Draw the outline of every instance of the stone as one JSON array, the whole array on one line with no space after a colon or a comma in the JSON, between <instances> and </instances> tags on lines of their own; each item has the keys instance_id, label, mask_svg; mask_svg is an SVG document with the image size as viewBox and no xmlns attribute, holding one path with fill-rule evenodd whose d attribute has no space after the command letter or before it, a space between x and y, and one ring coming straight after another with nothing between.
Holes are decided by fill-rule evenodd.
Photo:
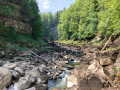
<instances>
[{"instance_id":1,"label":"stone","mask_svg":"<svg viewBox=\"0 0 120 90\"><path fill-rule=\"evenodd\" d=\"M0 90L4 88L10 84L11 83L12 75L9 69L0 67Z\"/></svg>"},{"instance_id":2,"label":"stone","mask_svg":"<svg viewBox=\"0 0 120 90\"><path fill-rule=\"evenodd\" d=\"M31 70L26 70L25 74L37 79L37 84L41 84L46 82L48 78L47 75L47 73L43 71L44 72L40 72L39 68L34 68Z\"/></svg>"},{"instance_id":3,"label":"stone","mask_svg":"<svg viewBox=\"0 0 120 90\"><path fill-rule=\"evenodd\" d=\"M104 51L102 52L98 55L98 57L99 61L102 66L107 66L112 64L113 62L111 59L109 52Z\"/></svg>"},{"instance_id":4,"label":"stone","mask_svg":"<svg viewBox=\"0 0 120 90\"><path fill-rule=\"evenodd\" d=\"M21 74L13 70L10 72L12 72L12 76L16 78L17 79L21 77Z\"/></svg>"},{"instance_id":5,"label":"stone","mask_svg":"<svg viewBox=\"0 0 120 90\"><path fill-rule=\"evenodd\" d=\"M110 87L108 88L104 88L101 90L120 90L116 87Z\"/></svg>"},{"instance_id":6,"label":"stone","mask_svg":"<svg viewBox=\"0 0 120 90\"><path fill-rule=\"evenodd\" d=\"M4 51L0 51L0 58L4 58L5 56L5 52Z\"/></svg>"},{"instance_id":7,"label":"stone","mask_svg":"<svg viewBox=\"0 0 120 90\"><path fill-rule=\"evenodd\" d=\"M24 74L23 70L19 67L16 67L13 69L23 75Z\"/></svg>"},{"instance_id":8,"label":"stone","mask_svg":"<svg viewBox=\"0 0 120 90\"><path fill-rule=\"evenodd\" d=\"M31 77L27 76L25 77L21 77L18 82L14 84L14 90L24 90L30 87L33 82L29 79Z\"/></svg>"},{"instance_id":9,"label":"stone","mask_svg":"<svg viewBox=\"0 0 120 90\"><path fill-rule=\"evenodd\" d=\"M7 88L5 87L2 89L0 90L7 90Z\"/></svg>"},{"instance_id":10,"label":"stone","mask_svg":"<svg viewBox=\"0 0 120 90\"><path fill-rule=\"evenodd\" d=\"M78 76L78 71L76 70L72 70L68 76L67 79L67 87L70 88L75 85L78 85L78 79L77 74Z\"/></svg>"},{"instance_id":11,"label":"stone","mask_svg":"<svg viewBox=\"0 0 120 90\"><path fill-rule=\"evenodd\" d=\"M100 79L94 75L91 75L88 79L86 78L82 79L79 85L80 89L81 90L101 90L103 87L103 85Z\"/></svg>"},{"instance_id":12,"label":"stone","mask_svg":"<svg viewBox=\"0 0 120 90\"><path fill-rule=\"evenodd\" d=\"M75 86L75 85L71 87L70 90L78 90L78 86Z\"/></svg>"},{"instance_id":13,"label":"stone","mask_svg":"<svg viewBox=\"0 0 120 90\"><path fill-rule=\"evenodd\" d=\"M43 84L41 84L36 86L35 85L36 90L48 90L48 89L47 85Z\"/></svg>"},{"instance_id":14,"label":"stone","mask_svg":"<svg viewBox=\"0 0 120 90\"><path fill-rule=\"evenodd\" d=\"M67 68L69 69L73 69L74 67L70 65L66 65Z\"/></svg>"},{"instance_id":15,"label":"stone","mask_svg":"<svg viewBox=\"0 0 120 90\"><path fill-rule=\"evenodd\" d=\"M3 65L4 68L13 69L17 66L17 63L12 63L8 62Z\"/></svg>"},{"instance_id":16,"label":"stone","mask_svg":"<svg viewBox=\"0 0 120 90\"><path fill-rule=\"evenodd\" d=\"M39 84L41 85L37 85L34 87L32 87L24 90L47 90L48 89L47 85L43 84Z\"/></svg>"},{"instance_id":17,"label":"stone","mask_svg":"<svg viewBox=\"0 0 120 90\"><path fill-rule=\"evenodd\" d=\"M36 90L36 88L34 87L30 88L24 90Z\"/></svg>"}]
</instances>

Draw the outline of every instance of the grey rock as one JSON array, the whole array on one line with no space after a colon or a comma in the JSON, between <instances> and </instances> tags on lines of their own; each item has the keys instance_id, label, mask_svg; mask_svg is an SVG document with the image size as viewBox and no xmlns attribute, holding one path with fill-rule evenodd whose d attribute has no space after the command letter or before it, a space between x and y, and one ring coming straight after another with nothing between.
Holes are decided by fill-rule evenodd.
<instances>
[{"instance_id":1,"label":"grey rock","mask_svg":"<svg viewBox=\"0 0 120 90\"><path fill-rule=\"evenodd\" d=\"M0 90L7 86L11 83L12 75L9 69L0 67Z\"/></svg>"}]
</instances>

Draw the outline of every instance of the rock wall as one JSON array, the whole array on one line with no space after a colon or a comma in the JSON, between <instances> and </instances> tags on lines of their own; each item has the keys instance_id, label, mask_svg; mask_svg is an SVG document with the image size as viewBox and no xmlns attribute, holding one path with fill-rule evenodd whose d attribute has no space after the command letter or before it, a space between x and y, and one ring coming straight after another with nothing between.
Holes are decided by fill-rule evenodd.
<instances>
[{"instance_id":1,"label":"rock wall","mask_svg":"<svg viewBox=\"0 0 120 90\"><path fill-rule=\"evenodd\" d=\"M30 25L29 20L30 22L30 20L24 17L21 12L21 7L18 5L11 3L6 3L13 6L17 9L14 11L11 10L11 15L10 16L8 15L2 15L1 11L0 14L0 20L3 24L4 25L14 27L16 32L28 34L31 34L32 28Z\"/></svg>"},{"instance_id":2,"label":"rock wall","mask_svg":"<svg viewBox=\"0 0 120 90\"><path fill-rule=\"evenodd\" d=\"M57 26L55 26L51 28L50 27L49 32L50 34L52 39L54 40L58 40L58 31Z\"/></svg>"}]
</instances>

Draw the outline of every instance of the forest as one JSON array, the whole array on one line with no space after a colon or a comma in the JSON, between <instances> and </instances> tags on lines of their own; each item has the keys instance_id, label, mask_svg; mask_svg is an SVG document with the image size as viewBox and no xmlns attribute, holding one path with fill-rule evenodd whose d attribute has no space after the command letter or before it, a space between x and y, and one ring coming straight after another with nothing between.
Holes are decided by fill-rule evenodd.
<instances>
[{"instance_id":1,"label":"forest","mask_svg":"<svg viewBox=\"0 0 120 90\"><path fill-rule=\"evenodd\" d=\"M60 39L73 40L88 40L92 39L96 36L100 36L102 38L109 38L112 34L116 39L120 34L120 1L118 0L76 0L76 2L71 5L71 7L66 10L60 15L60 19L58 27L58 30Z\"/></svg>"},{"instance_id":2,"label":"forest","mask_svg":"<svg viewBox=\"0 0 120 90\"><path fill-rule=\"evenodd\" d=\"M43 26L44 27L44 38L45 38L51 41L53 41L58 39L58 35L57 35L58 33L55 34L53 32L55 32L55 30L53 30L53 32L52 31L51 29L55 27L57 27L58 24L59 22L59 17L60 17L60 15L62 13L62 11L57 11L56 13L48 12L48 13L41 13L41 18L42 18ZM56 31L58 31L56 30Z\"/></svg>"}]
</instances>

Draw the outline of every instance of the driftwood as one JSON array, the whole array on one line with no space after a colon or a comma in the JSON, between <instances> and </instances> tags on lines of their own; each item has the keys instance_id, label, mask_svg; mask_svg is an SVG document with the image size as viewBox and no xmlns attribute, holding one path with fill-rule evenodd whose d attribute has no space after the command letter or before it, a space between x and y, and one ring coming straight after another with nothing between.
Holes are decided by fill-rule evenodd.
<instances>
[{"instance_id":1,"label":"driftwood","mask_svg":"<svg viewBox=\"0 0 120 90\"><path fill-rule=\"evenodd\" d=\"M51 64L51 62L40 56L31 51L28 51L37 57L45 61L50 64Z\"/></svg>"},{"instance_id":2,"label":"driftwood","mask_svg":"<svg viewBox=\"0 0 120 90\"><path fill-rule=\"evenodd\" d=\"M114 34L111 35L111 36L105 44L101 51L103 51L111 39Z\"/></svg>"}]
</instances>

